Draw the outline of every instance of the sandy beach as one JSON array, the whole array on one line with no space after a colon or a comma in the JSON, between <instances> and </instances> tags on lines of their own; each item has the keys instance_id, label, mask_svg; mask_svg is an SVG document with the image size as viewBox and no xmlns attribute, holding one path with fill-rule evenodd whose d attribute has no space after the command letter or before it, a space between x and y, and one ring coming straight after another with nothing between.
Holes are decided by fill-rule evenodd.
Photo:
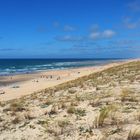
<instances>
[{"instance_id":1,"label":"sandy beach","mask_svg":"<svg viewBox=\"0 0 140 140\"><path fill-rule=\"evenodd\" d=\"M39 73L16 75L12 77L1 77L1 82L4 81L7 86L1 86L1 90L5 91L5 93L0 95L0 140L19 140L23 139L28 140L84 140L136 140L140 139L140 61L134 60L112 63L102 66L78 68L77 69L59 70L47 71Z\"/></svg>"},{"instance_id":2,"label":"sandy beach","mask_svg":"<svg viewBox=\"0 0 140 140\"><path fill-rule=\"evenodd\" d=\"M35 73L29 74L25 74L10 76L1 76L0 79L0 91L4 93L2 93L0 95L0 101L5 101L14 99L19 98L25 95L31 94L35 92L37 92L46 88L56 86L56 85L64 83L86 75L106 69L114 66L129 62L135 60L126 60L128 61L118 62L112 63L101 66L85 67L72 69L62 70L56 70L46 71Z\"/></svg>"}]
</instances>

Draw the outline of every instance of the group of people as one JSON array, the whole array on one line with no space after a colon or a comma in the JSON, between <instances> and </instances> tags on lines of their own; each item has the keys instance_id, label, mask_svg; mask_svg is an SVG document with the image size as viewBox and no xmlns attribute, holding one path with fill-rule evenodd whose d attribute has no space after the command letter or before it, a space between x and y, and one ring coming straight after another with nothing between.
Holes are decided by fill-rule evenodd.
<instances>
[{"instance_id":1,"label":"group of people","mask_svg":"<svg viewBox=\"0 0 140 140\"><path fill-rule=\"evenodd\" d=\"M42 78L51 79L54 77L51 75L41 75L40 77ZM59 80L61 79L59 75L56 79Z\"/></svg>"},{"instance_id":2,"label":"group of people","mask_svg":"<svg viewBox=\"0 0 140 140\"><path fill-rule=\"evenodd\" d=\"M41 75L40 78L53 79L53 76L51 75ZM56 80L60 80L61 79L59 75L56 79ZM33 82L39 82L39 80L33 80Z\"/></svg>"},{"instance_id":3,"label":"group of people","mask_svg":"<svg viewBox=\"0 0 140 140\"><path fill-rule=\"evenodd\" d=\"M43 78L50 79L48 78L52 79L54 77L51 75L41 75L41 78Z\"/></svg>"}]
</instances>

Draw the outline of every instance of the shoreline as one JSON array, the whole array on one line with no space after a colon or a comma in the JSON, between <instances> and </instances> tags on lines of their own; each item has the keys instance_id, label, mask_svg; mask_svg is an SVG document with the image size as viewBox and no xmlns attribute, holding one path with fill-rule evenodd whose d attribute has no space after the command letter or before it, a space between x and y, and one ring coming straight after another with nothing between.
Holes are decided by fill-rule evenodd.
<instances>
[{"instance_id":1,"label":"shoreline","mask_svg":"<svg viewBox=\"0 0 140 140\"><path fill-rule=\"evenodd\" d=\"M9 85L10 84L21 82L29 80L30 79L23 78L23 79L19 77L24 77L31 76L31 77L35 75L35 76L40 74L43 73L49 72L60 71L74 70L86 68L101 67L109 64L116 63L124 62L129 61L134 59L122 59L120 60L113 60L113 61L101 64L92 66L88 66L72 67L60 69L53 69L39 70L30 72L20 73L8 74L4 75L0 75L0 87L5 86L5 84ZM15 81L17 80L15 80L13 81L9 78L12 77L16 77L20 79L20 80ZM9 79L11 80L8 80Z\"/></svg>"},{"instance_id":2,"label":"shoreline","mask_svg":"<svg viewBox=\"0 0 140 140\"><path fill-rule=\"evenodd\" d=\"M13 76L19 75L34 74L44 72L50 71L61 70L75 69L79 68L90 67L101 66L112 63L121 62L132 60L133 59L111 59L113 60L109 59L111 60L106 60L109 62L105 62L100 64L90 65L80 66L66 67L60 68L44 69L40 70L42 69L36 69L38 70L31 71L17 72L4 74L0 74L0 77L4 77ZM107 61L105 60L99 60L102 61ZM79 60L78 62L80 62Z\"/></svg>"},{"instance_id":3,"label":"shoreline","mask_svg":"<svg viewBox=\"0 0 140 140\"><path fill-rule=\"evenodd\" d=\"M133 59L129 60L125 60L120 62L114 62L100 66L93 66L87 67L73 68L62 70L52 70L48 71L40 72L29 74L24 74L12 76L12 80L9 76L4 77L0 77L0 83L4 83L8 85L2 86L0 86L0 90L5 92L4 94L0 94L0 101L5 101L14 99L19 98L23 96L31 94L35 92L38 92L46 88L54 87L55 86L69 81L74 80L80 77L81 77L97 72L101 71L108 68L120 65L131 62L139 60L139 59Z\"/></svg>"}]
</instances>

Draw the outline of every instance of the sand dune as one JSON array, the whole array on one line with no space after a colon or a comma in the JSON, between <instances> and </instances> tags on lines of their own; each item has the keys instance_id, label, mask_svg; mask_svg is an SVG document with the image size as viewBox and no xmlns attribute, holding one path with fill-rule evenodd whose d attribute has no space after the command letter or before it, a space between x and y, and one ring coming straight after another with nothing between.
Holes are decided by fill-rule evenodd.
<instances>
[{"instance_id":1,"label":"sand dune","mask_svg":"<svg viewBox=\"0 0 140 140\"><path fill-rule=\"evenodd\" d=\"M53 84L51 86L56 82L57 86L49 88L44 89L39 92L33 94L29 94L21 98L10 101L0 101L0 140L22 140L20 139L29 140L98 140L140 140L140 61L134 61L129 63L127 62L106 65L106 66L94 68L84 68L61 71L52 71L46 74L55 74L49 78L52 79L47 79L48 83L52 81ZM34 82L37 80L43 80L40 83L44 83L46 79L38 79L41 76L37 74L38 78L35 78L33 83L29 80L16 84L22 86L25 84L29 83L32 88L39 89L37 86L40 82ZM59 79L58 81L54 75L58 75L58 74L62 77L67 77L68 82ZM13 92L11 95L6 93L1 95L7 99L12 99ZM14 98L21 97L20 92L15 94ZM59 80L64 84L57 85ZM27 87L22 88L26 91L28 91ZM15 90L21 90L21 88L15 88ZM85 75L77 79L78 75L80 76ZM93 72L91 73L93 74L87 75L86 74ZM71 81L70 78L76 79ZM20 91L25 95L24 92ZM7 97L10 95L10 98ZM41 89L45 87L41 87Z\"/></svg>"}]
</instances>

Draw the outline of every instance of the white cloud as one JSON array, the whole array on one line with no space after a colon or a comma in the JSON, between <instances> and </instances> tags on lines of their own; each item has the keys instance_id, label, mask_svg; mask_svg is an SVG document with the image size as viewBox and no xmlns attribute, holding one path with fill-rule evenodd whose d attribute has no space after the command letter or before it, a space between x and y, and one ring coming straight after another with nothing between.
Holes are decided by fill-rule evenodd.
<instances>
[{"instance_id":1,"label":"white cloud","mask_svg":"<svg viewBox=\"0 0 140 140\"><path fill-rule=\"evenodd\" d=\"M101 37L101 33L99 32L92 32L89 37L91 38L89 39L97 39Z\"/></svg>"},{"instance_id":2,"label":"white cloud","mask_svg":"<svg viewBox=\"0 0 140 140\"><path fill-rule=\"evenodd\" d=\"M138 27L140 23L140 19L133 21L134 20L130 17L126 17L123 19L123 23L126 28L130 29L134 29Z\"/></svg>"},{"instance_id":3,"label":"white cloud","mask_svg":"<svg viewBox=\"0 0 140 140\"><path fill-rule=\"evenodd\" d=\"M107 30L103 31L102 35L104 39L105 38L112 38L116 33L112 30Z\"/></svg>"},{"instance_id":4,"label":"white cloud","mask_svg":"<svg viewBox=\"0 0 140 140\"><path fill-rule=\"evenodd\" d=\"M137 23L128 23L124 26L127 27L129 29L135 29L137 27Z\"/></svg>"},{"instance_id":5,"label":"white cloud","mask_svg":"<svg viewBox=\"0 0 140 140\"><path fill-rule=\"evenodd\" d=\"M82 41L83 39L83 37L81 36L74 36L66 35L64 36L56 37L56 40L61 41L66 41L71 42L78 41Z\"/></svg>"},{"instance_id":6,"label":"white cloud","mask_svg":"<svg viewBox=\"0 0 140 140\"><path fill-rule=\"evenodd\" d=\"M69 31L67 32L71 31L75 31L77 29L74 27L69 25L65 25L64 27L64 31Z\"/></svg>"},{"instance_id":7,"label":"white cloud","mask_svg":"<svg viewBox=\"0 0 140 140\"><path fill-rule=\"evenodd\" d=\"M128 4L127 6L133 11L136 12L140 12L140 0L133 0L129 3Z\"/></svg>"},{"instance_id":8,"label":"white cloud","mask_svg":"<svg viewBox=\"0 0 140 140\"><path fill-rule=\"evenodd\" d=\"M91 32L89 36L89 38L94 40L97 39L111 38L116 35L116 32L112 30L108 29L109 30L105 30L102 32L96 31L98 32Z\"/></svg>"}]
</instances>

